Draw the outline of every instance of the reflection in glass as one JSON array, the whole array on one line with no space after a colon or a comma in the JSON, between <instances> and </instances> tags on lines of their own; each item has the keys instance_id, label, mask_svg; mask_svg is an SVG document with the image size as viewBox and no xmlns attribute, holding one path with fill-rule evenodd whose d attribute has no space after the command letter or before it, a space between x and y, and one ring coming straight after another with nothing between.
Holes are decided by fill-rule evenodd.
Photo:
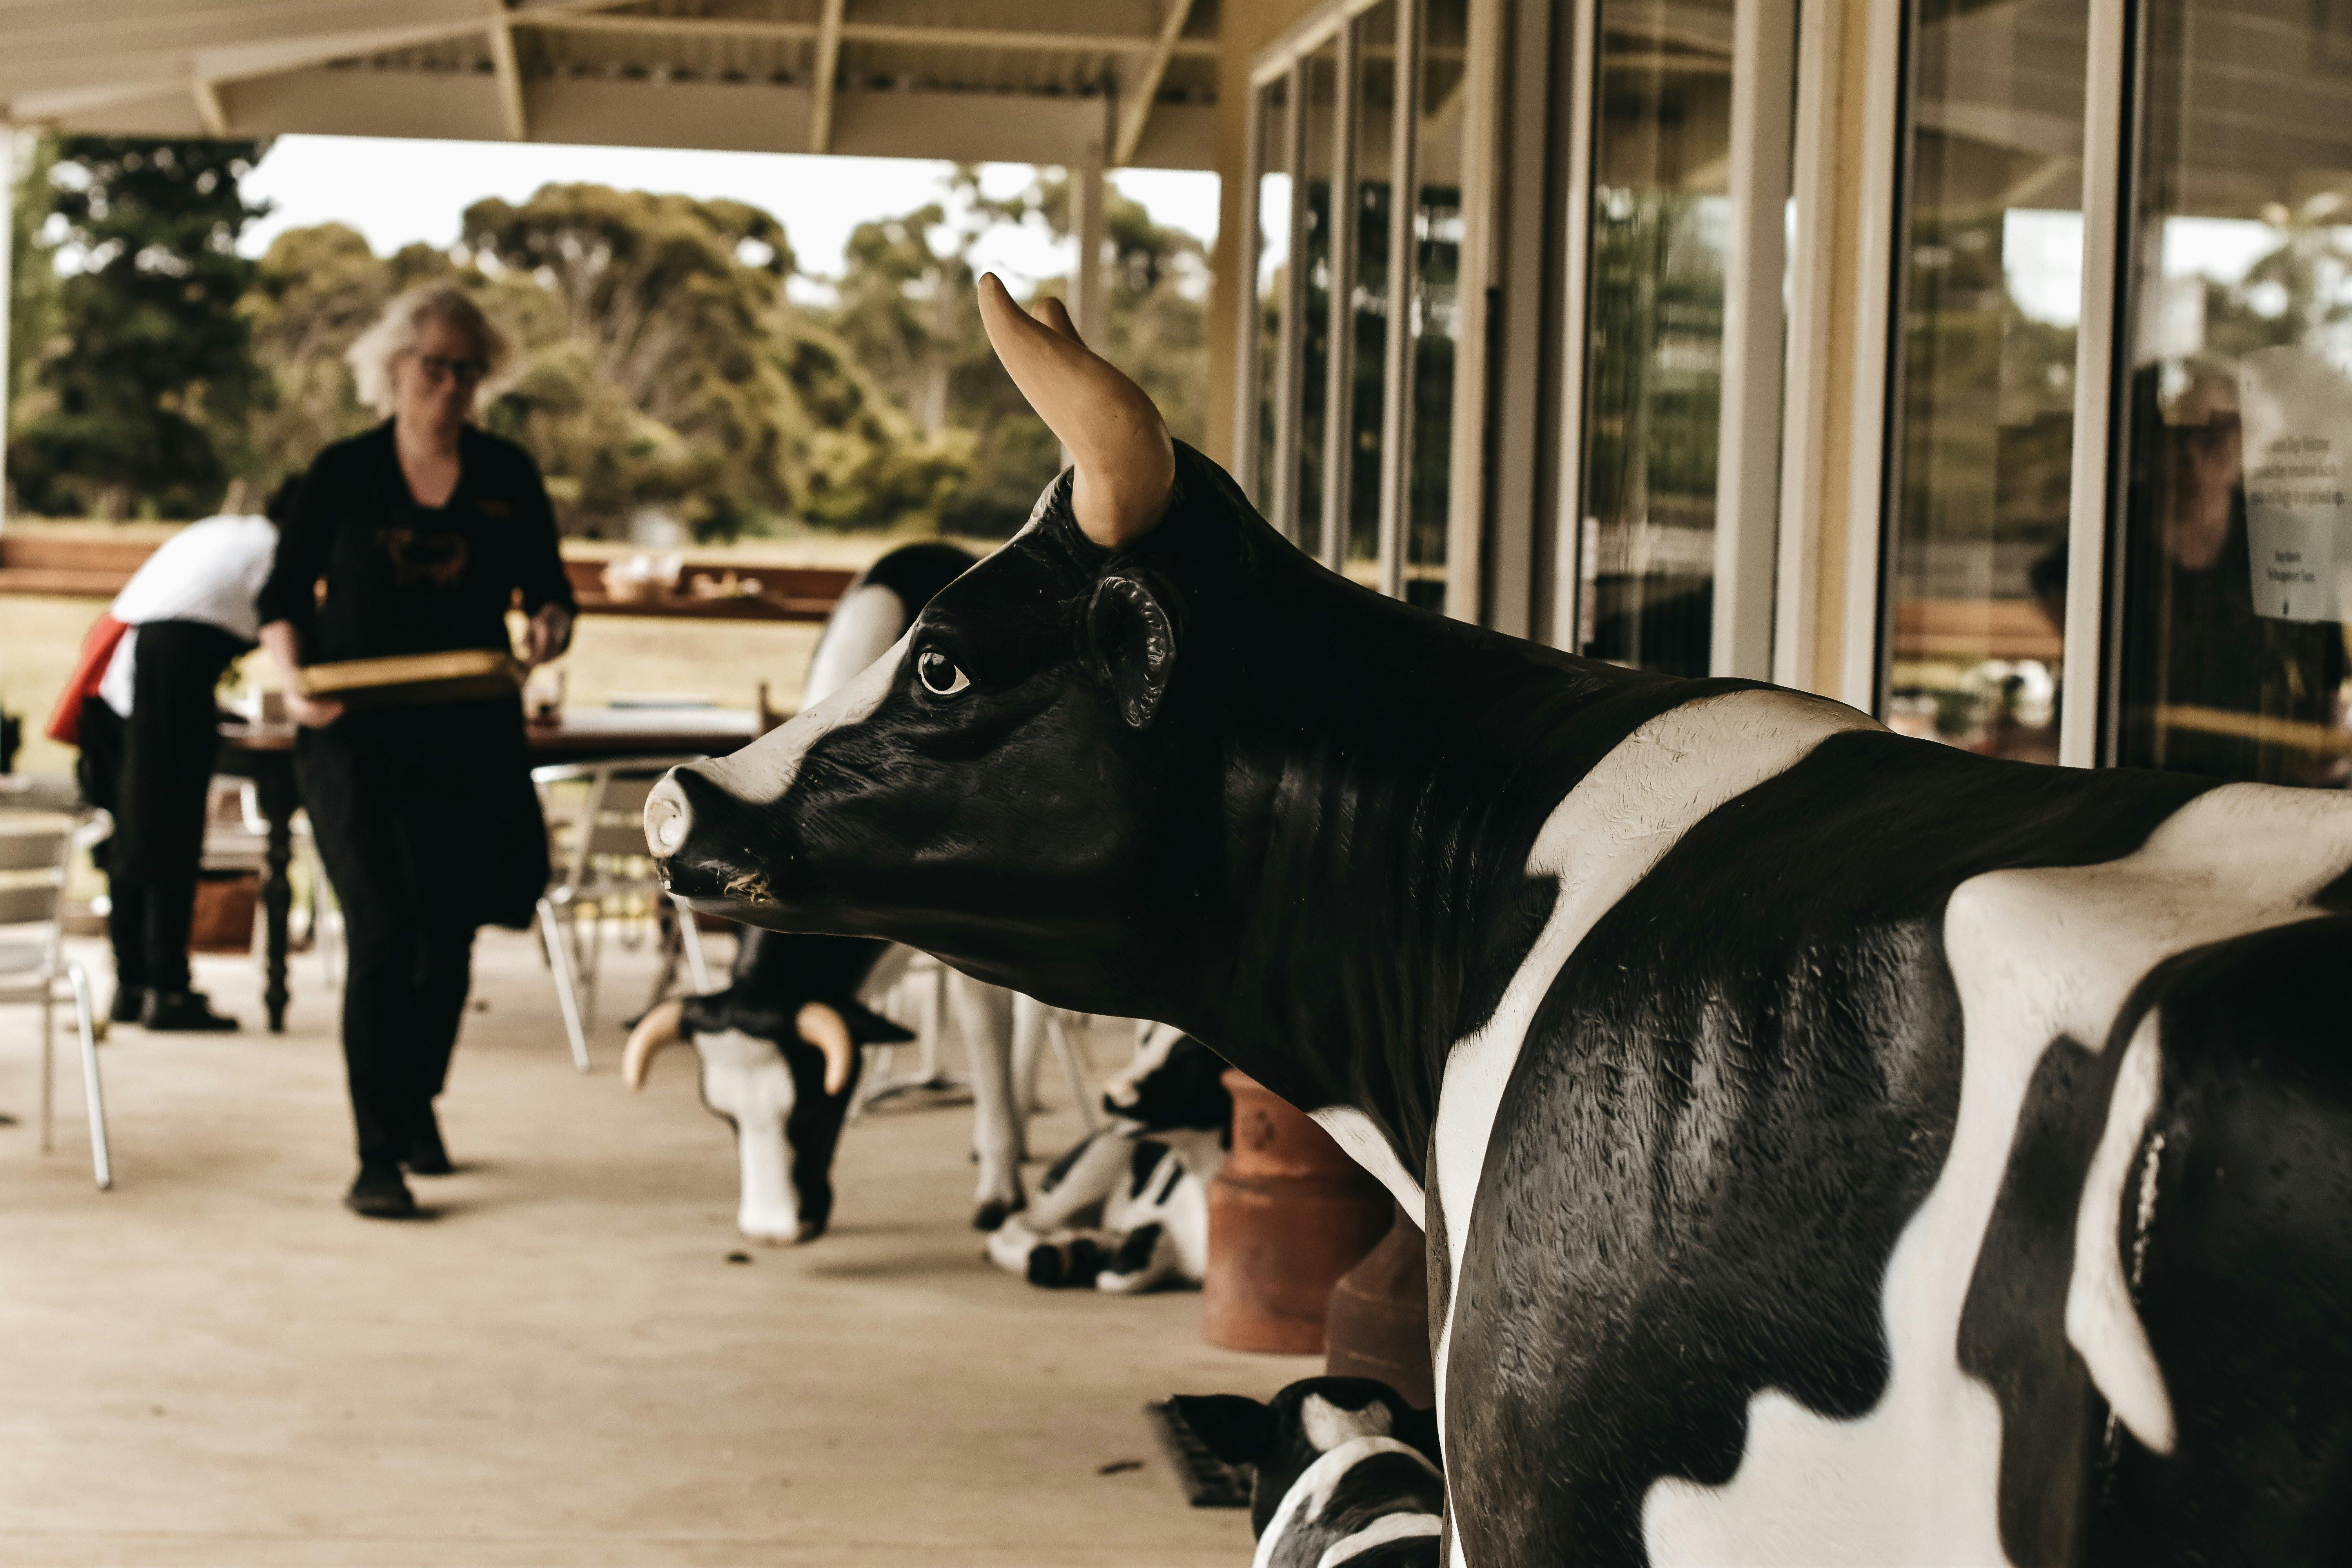
<instances>
[{"instance_id":1,"label":"reflection in glass","mask_svg":"<svg viewBox=\"0 0 2352 1568\"><path fill-rule=\"evenodd\" d=\"M1290 239L1292 182L1287 168L1287 79L1278 79L1259 89L1256 209L1258 331L1255 353L1256 429L1255 470L1251 477L1253 499L1263 512L1274 506L1274 468L1281 395L1280 334Z\"/></svg>"},{"instance_id":2,"label":"reflection in glass","mask_svg":"<svg viewBox=\"0 0 2352 1568\"><path fill-rule=\"evenodd\" d=\"M1461 183L1465 132L1469 0L1423 0L1412 233L1415 268L1412 289L1410 458L1405 492L1403 579L1406 601L1434 611L1444 607L1450 495L1454 370L1460 333L1459 267L1464 233Z\"/></svg>"},{"instance_id":3,"label":"reflection in glass","mask_svg":"<svg viewBox=\"0 0 2352 1568\"><path fill-rule=\"evenodd\" d=\"M1991 7L1968 0L1917 0L1912 25L1906 225L1897 239L1902 279L1887 546L1889 610L1885 717L1895 729L1998 755L2054 763L2066 577L2075 348L2082 268L2080 181L2087 0L2033 0Z\"/></svg>"},{"instance_id":4,"label":"reflection in glass","mask_svg":"<svg viewBox=\"0 0 2352 1568\"><path fill-rule=\"evenodd\" d=\"M1383 0L1360 19L1355 129L1355 267L1349 290L1352 358L1348 448L1349 455L1349 513L1343 564L1348 576L1367 585L1378 586L1387 335L1389 317L1391 169L1396 96L1396 0Z\"/></svg>"},{"instance_id":5,"label":"reflection in glass","mask_svg":"<svg viewBox=\"0 0 2352 1568\"><path fill-rule=\"evenodd\" d=\"M1721 397L1733 26L1733 0L1703 0L1668 7L1649 0L1600 0L1599 115L1594 137L1580 617L1581 652L1617 663L1680 675L1705 676L1709 667L1718 416Z\"/></svg>"},{"instance_id":6,"label":"reflection in glass","mask_svg":"<svg viewBox=\"0 0 2352 1568\"><path fill-rule=\"evenodd\" d=\"M2348 617L2352 611L2352 110L2345 89L2352 41L2339 8L2269 4L2218 5L2200 0L2151 0L2142 9L2144 129L2130 246L2129 374L2118 415L2125 423L2124 613L2117 761L2234 779L2343 788L2352 773L2352 724L2347 724Z\"/></svg>"},{"instance_id":7,"label":"reflection in glass","mask_svg":"<svg viewBox=\"0 0 2352 1568\"><path fill-rule=\"evenodd\" d=\"M1297 441L1297 489L1294 504L1292 538L1310 554L1323 553L1322 510L1329 360L1332 271L1330 204L1335 157L1339 40L1336 37L1308 56L1305 63L1306 140L1302 189L1305 208L1302 242L1303 291L1300 303L1300 396Z\"/></svg>"}]
</instances>

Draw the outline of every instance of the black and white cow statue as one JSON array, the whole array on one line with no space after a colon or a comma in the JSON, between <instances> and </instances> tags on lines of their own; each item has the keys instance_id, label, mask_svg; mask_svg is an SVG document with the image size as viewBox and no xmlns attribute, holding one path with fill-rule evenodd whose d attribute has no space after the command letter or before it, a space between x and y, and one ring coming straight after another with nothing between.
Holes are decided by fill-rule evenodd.
<instances>
[{"instance_id":1,"label":"black and white cow statue","mask_svg":"<svg viewBox=\"0 0 2352 1568\"><path fill-rule=\"evenodd\" d=\"M1265 1403L1237 1395L1177 1395L1170 1403L1207 1448L1226 1464L1251 1469L1253 1531L1258 1541L1252 1568L1438 1568L1444 1497L1434 1413L1408 1406L1390 1385L1370 1379L1325 1376L1295 1382Z\"/></svg>"},{"instance_id":2,"label":"black and white cow statue","mask_svg":"<svg viewBox=\"0 0 2352 1568\"><path fill-rule=\"evenodd\" d=\"M1130 1294L1170 1285L1201 1285L1207 1265L1208 1184L1221 1168L1230 1140L1233 1100L1220 1079L1224 1065L1207 1048L1170 1025L1145 1026L1133 1060L1105 1085L1101 1101L1108 1121L1049 1168L1028 1208L1009 1217L990 1236L986 1253L998 1266L1043 1288L1090 1287L1108 1293Z\"/></svg>"},{"instance_id":3,"label":"black and white cow statue","mask_svg":"<svg viewBox=\"0 0 2352 1568\"><path fill-rule=\"evenodd\" d=\"M624 1080L640 1089L656 1055L673 1043L690 1043L698 1053L703 1103L735 1128L740 1170L738 1226L746 1237L778 1244L813 1240L824 1230L832 1205L831 1165L862 1063L861 1046L907 1040L909 1033L873 1010L906 967L907 951L877 939L798 935L745 930L726 990L661 1004L637 1024L623 1058ZM1025 1202L1021 1178L1024 1119L1014 1091L1017 1057L1038 1050L1043 1014L994 987L952 973L947 982L947 1008L971 1057L977 1182L974 1225L991 1231ZM813 658L803 691L812 703L846 684L902 636L932 595L973 564L973 556L952 545L925 542L892 550L855 579L832 614Z\"/></svg>"},{"instance_id":4,"label":"black and white cow statue","mask_svg":"<svg viewBox=\"0 0 2352 1568\"><path fill-rule=\"evenodd\" d=\"M2352 1532L2352 799L2161 773L2021 765L1898 736L1838 703L1741 680L1666 679L1582 659L1413 610L1328 573L1263 523L1225 473L1170 439L1148 399L1118 372L984 279L981 305L1001 359L1075 458L1019 535L937 597L898 647L829 701L730 758L677 769L648 799L648 840L677 892L766 926L893 937L1056 1005L1171 1022L1317 1118L1426 1224L1451 1563L2336 1562Z\"/></svg>"}]
</instances>

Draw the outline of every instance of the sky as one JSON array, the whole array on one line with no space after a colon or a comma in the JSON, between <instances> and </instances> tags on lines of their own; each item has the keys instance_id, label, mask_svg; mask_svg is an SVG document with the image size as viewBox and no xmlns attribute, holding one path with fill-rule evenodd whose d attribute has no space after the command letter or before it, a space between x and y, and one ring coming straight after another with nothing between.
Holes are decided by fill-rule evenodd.
<instances>
[{"instance_id":1,"label":"sky","mask_svg":"<svg viewBox=\"0 0 2352 1568\"><path fill-rule=\"evenodd\" d=\"M849 234L860 221L907 212L940 196L950 163L913 160L634 148L287 135L277 139L243 186L249 197L272 202L275 210L246 230L239 248L257 257L287 228L338 220L360 231L380 255L415 240L444 247L455 242L463 208L487 195L522 201L546 182L588 182L706 198L732 197L761 206L781 218L803 273L838 275ZM1119 191L1147 206L1155 219L1213 241L1217 223L1218 180L1212 173L1123 169L1110 177ZM1034 226L1000 226L979 245L979 262L1028 281L1067 274L1072 251ZM981 170L983 190L1003 196L1026 186L1034 174L1028 165L988 164Z\"/></svg>"}]
</instances>

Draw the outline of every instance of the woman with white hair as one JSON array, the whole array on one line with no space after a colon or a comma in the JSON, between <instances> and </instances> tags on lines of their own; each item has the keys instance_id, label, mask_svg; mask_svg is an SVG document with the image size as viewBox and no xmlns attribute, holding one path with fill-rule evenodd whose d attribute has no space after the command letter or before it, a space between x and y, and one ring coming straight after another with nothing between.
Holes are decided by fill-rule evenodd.
<instances>
[{"instance_id":1,"label":"woman with white hair","mask_svg":"<svg viewBox=\"0 0 2352 1568\"><path fill-rule=\"evenodd\" d=\"M534 665L564 651L575 611L544 486L528 453L469 423L479 391L510 356L508 340L459 288L430 284L398 296L349 353L361 395L389 418L370 431L326 447L311 467L259 600L262 641L286 673L303 798L346 918L351 957L343 1004L343 1037L361 1167L344 1203L367 1217L408 1218L420 1213L402 1175L451 1173L435 1112L468 991L472 936L485 922L527 927L548 873L547 837L531 784L520 697L354 710L297 693L295 673L305 664L463 649L512 649L505 616L519 594L529 621L524 658Z\"/></svg>"}]
</instances>

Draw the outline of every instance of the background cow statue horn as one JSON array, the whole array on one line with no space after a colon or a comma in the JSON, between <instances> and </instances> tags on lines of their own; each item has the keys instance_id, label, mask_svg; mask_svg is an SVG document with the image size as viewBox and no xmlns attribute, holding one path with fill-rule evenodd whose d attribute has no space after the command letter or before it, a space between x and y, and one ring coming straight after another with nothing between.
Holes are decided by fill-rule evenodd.
<instances>
[{"instance_id":1,"label":"background cow statue horn","mask_svg":"<svg viewBox=\"0 0 2352 1568\"><path fill-rule=\"evenodd\" d=\"M1071 454L1075 471L1073 510L1086 536L1108 549L1119 549L1150 530L1165 512L1175 473L1173 445L1155 404L1131 379L1084 346L1060 300L1048 298L1038 306L1043 321L1021 310L992 272L979 282L980 311L993 349L1023 395Z\"/></svg>"}]
</instances>

